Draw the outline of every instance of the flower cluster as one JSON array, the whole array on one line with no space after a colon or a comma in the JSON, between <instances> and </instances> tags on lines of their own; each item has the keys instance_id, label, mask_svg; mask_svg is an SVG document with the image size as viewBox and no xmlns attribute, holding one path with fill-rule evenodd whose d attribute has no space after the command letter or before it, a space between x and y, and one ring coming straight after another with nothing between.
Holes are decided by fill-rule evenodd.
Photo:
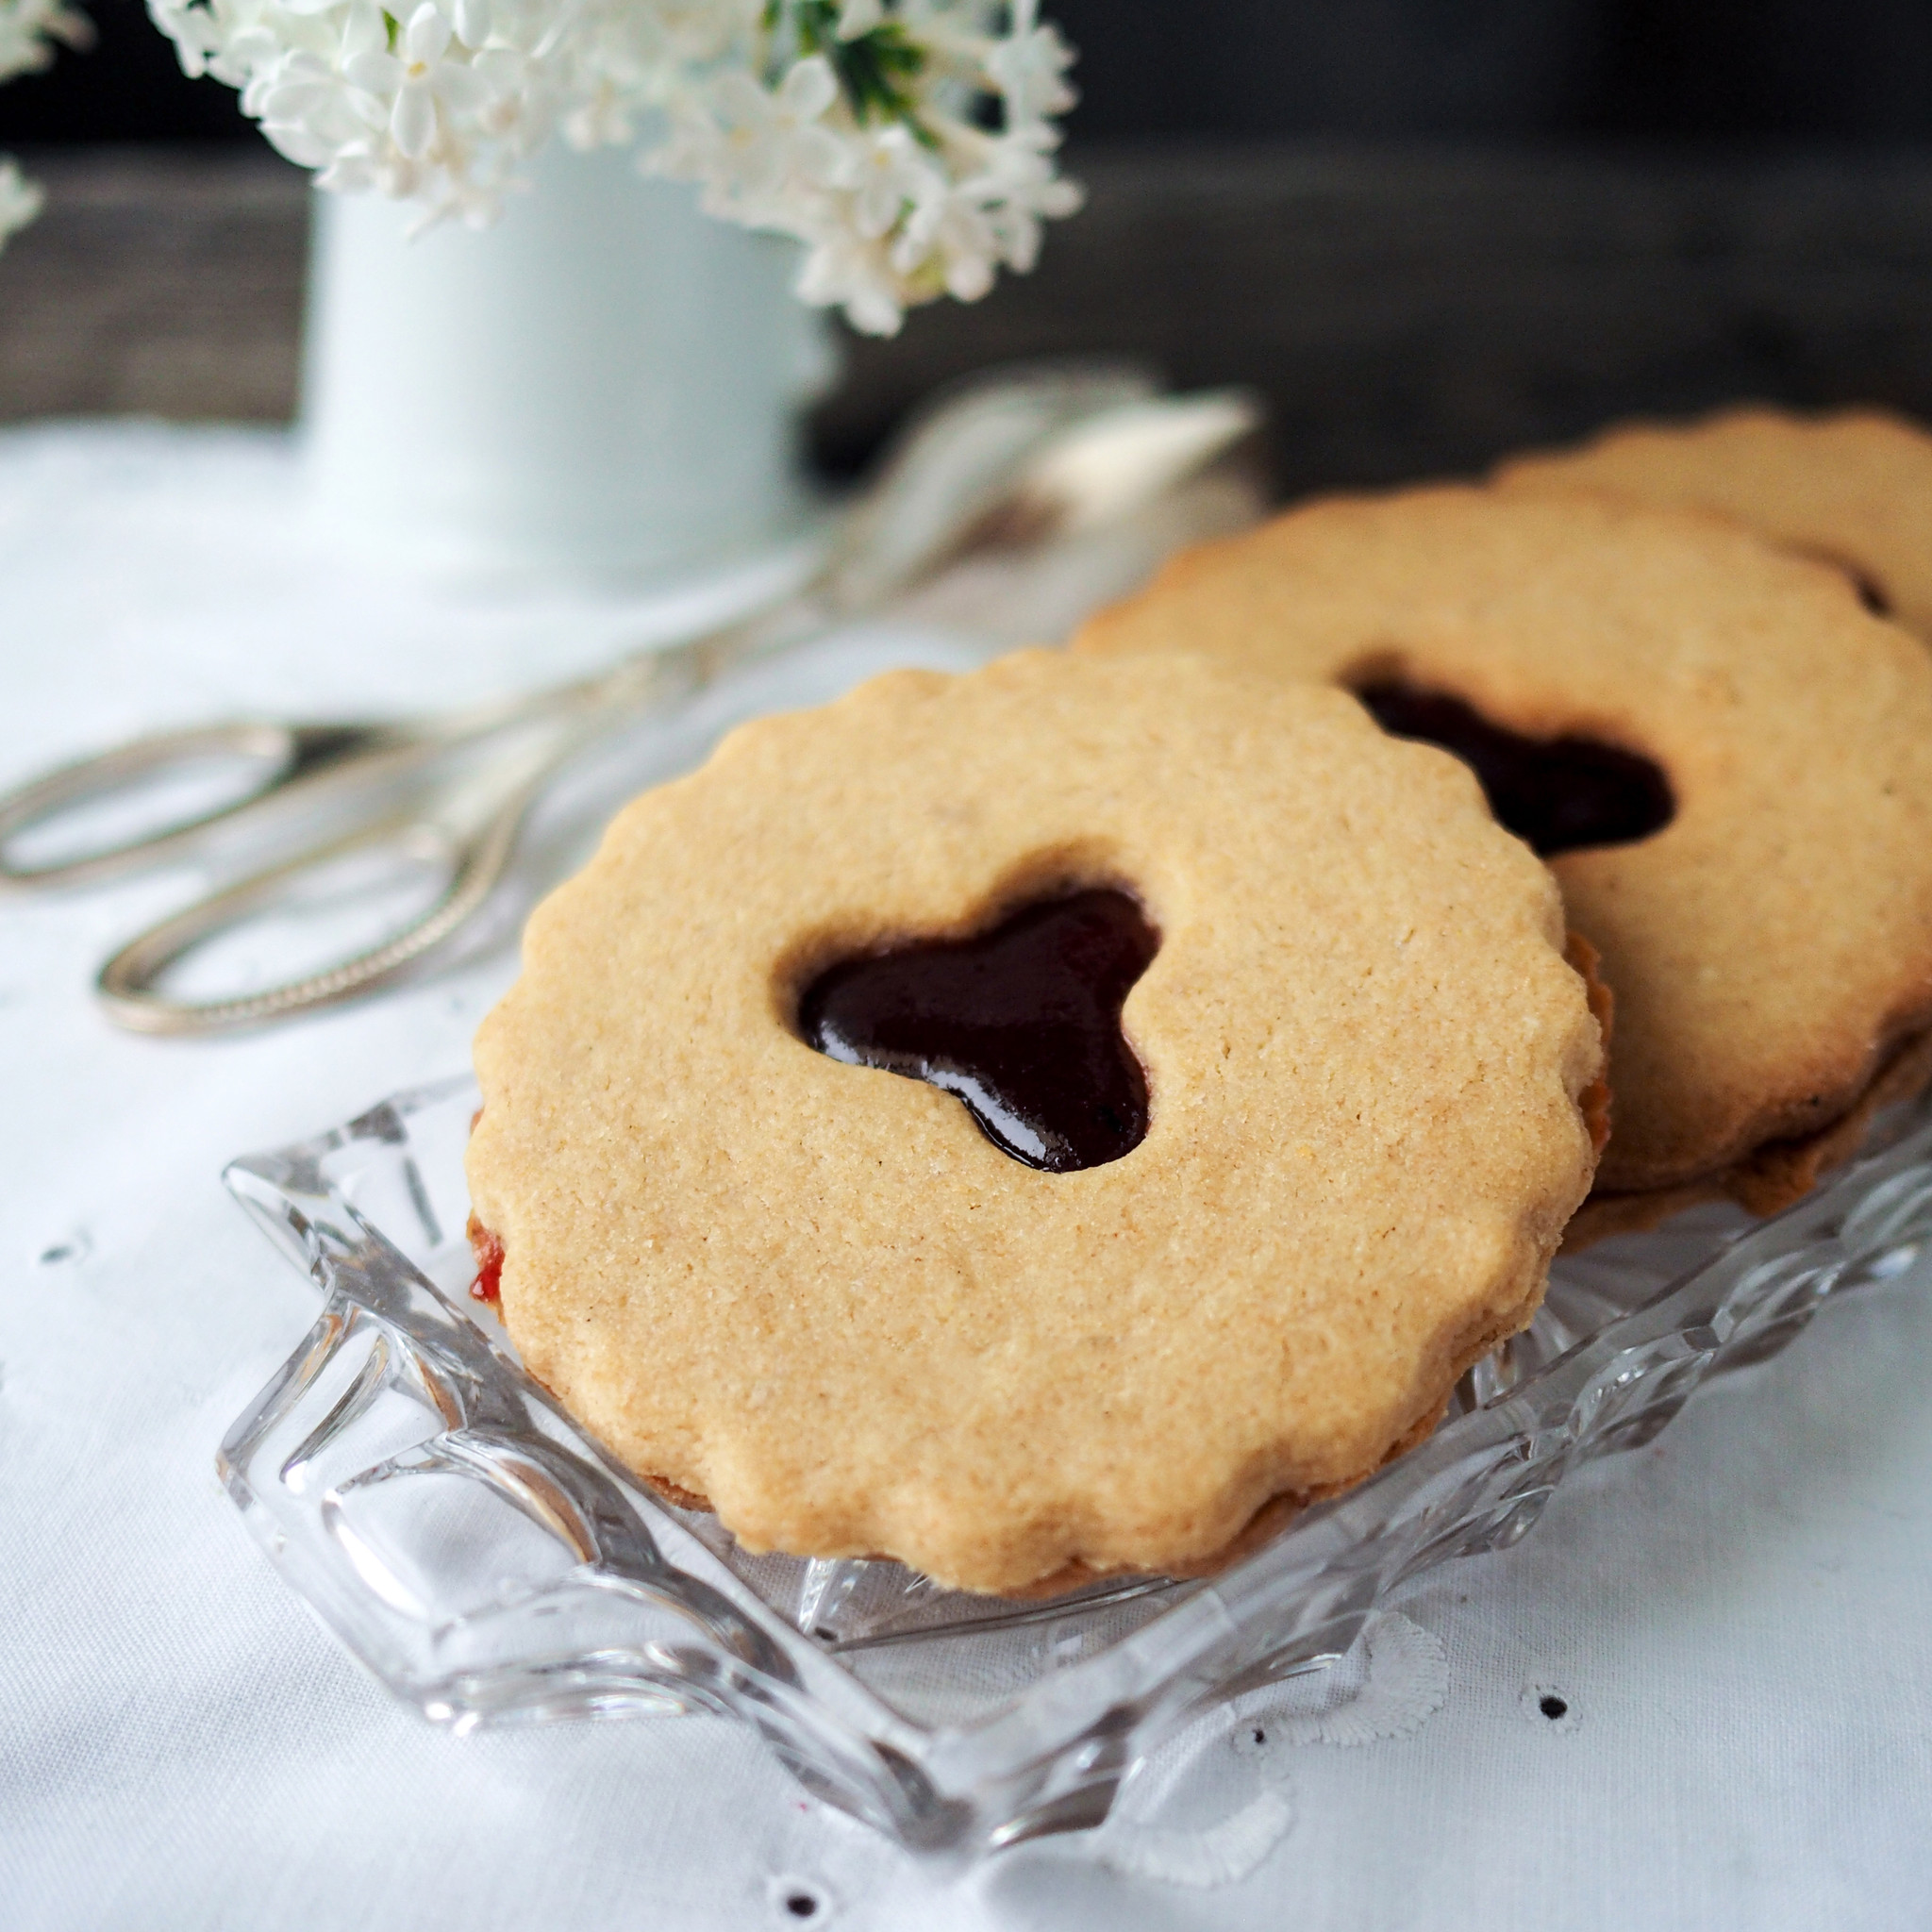
<instances>
[{"instance_id":1,"label":"flower cluster","mask_svg":"<svg viewBox=\"0 0 1932 1932\"><path fill-rule=\"evenodd\" d=\"M1000 265L1024 273L1038 257L1041 218L1070 214L1080 205L1078 188L1057 175L1053 157L1059 137L1051 118L1074 103L1064 76L1072 57L1053 28L1037 23L1033 0L1000 8L1002 32L989 33L988 8L912 0L890 11L882 0L802 0L763 9L766 36L789 31L792 57L744 66L726 66L671 97L672 139L652 159L658 171L701 182L708 211L797 237L808 246L799 293L813 303L842 306L856 325L873 334L896 331L904 307L946 293L969 302L986 293Z\"/></svg>"},{"instance_id":2,"label":"flower cluster","mask_svg":"<svg viewBox=\"0 0 1932 1932\"><path fill-rule=\"evenodd\" d=\"M1068 50L1030 0L423 0L400 16L371 0L147 0L152 16L175 42L184 69L231 83L273 143L333 190L372 191L418 205L424 220L492 221L522 163L556 135L583 149L654 137L645 166L699 184L708 211L806 244L798 293L813 304L841 306L862 330L894 332L907 306L948 293L971 301L987 291L1000 266L1025 271L1038 254L1041 219L1072 213L1080 196L1055 170L1056 115L1072 104Z\"/></svg>"},{"instance_id":3,"label":"flower cluster","mask_svg":"<svg viewBox=\"0 0 1932 1932\"><path fill-rule=\"evenodd\" d=\"M93 30L86 18L57 0L0 0L0 82L22 74L42 71L53 62L56 42L78 49L91 43ZM0 156L0 246L39 213L42 198L40 188L24 177L15 160Z\"/></svg>"},{"instance_id":4,"label":"flower cluster","mask_svg":"<svg viewBox=\"0 0 1932 1932\"><path fill-rule=\"evenodd\" d=\"M0 0L0 82L25 73L42 72L52 63L56 42L76 49L92 44L92 28L85 17L62 5L62 0Z\"/></svg>"},{"instance_id":5,"label":"flower cluster","mask_svg":"<svg viewBox=\"0 0 1932 1932\"><path fill-rule=\"evenodd\" d=\"M12 157L0 157L0 248L4 248L7 239L34 221L42 205L43 194L39 185L26 178Z\"/></svg>"}]
</instances>

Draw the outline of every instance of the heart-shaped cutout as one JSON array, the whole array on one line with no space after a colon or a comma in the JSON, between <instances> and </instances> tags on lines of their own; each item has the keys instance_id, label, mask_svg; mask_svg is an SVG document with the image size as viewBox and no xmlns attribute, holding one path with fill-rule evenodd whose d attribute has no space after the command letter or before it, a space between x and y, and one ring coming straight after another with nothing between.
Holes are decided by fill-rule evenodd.
<instances>
[{"instance_id":1,"label":"heart-shaped cutout","mask_svg":"<svg viewBox=\"0 0 1932 1932\"><path fill-rule=\"evenodd\" d=\"M839 962L818 975L800 999L798 1027L808 1043L833 1058L921 1079L960 1097L988 1139L1014 1159L1058 1174L1102 1165L1131 1152L1147 1132L1148 1094L1144 1073L1121 1033L1120 1014L1126 994L1155 957L1160 938L1132 896L1114 890L1093 889L1024 907L986 932L965 940L915 943Z\"/></svg>"},{"instance_id":2,"label":"heart-shaped cutout","mask_svg":"<svg viewBox=\"0 0 1932 1932\"><path fill-rule=\"evenodd\" d=\"M1587 847L1636 842L1662 829L1674 817L1675 800L1662 769L1642 756L1577 734L1534 740L1497 724L1454 695L1388 679L1364 685L1354 693L1389 734L1430 742L1457 756L1474 772L1496 821L1544 858Z\"/></svg>"}]
</instances>

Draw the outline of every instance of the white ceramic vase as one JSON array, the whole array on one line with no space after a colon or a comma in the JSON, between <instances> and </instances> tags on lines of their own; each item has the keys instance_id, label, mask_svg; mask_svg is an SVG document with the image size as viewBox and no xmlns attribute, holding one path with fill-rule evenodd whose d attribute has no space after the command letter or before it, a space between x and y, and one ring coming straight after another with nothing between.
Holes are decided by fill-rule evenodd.
<instances>
[{"instance_id":1,"label":"white ceramic vase","mask_svg":"<svg viewBox=\"0 0 1932 1932\"><path fill-rule=\"evenodd\" d=\"M364 556L399 557L435 573L469 577L662 579L691 574L781 535L802 509L796 427L802 406L827 385L835 366L824 319L791 297L791 247L702 216L689 187L641 177L628 152L578 155L557 146L535 163L530 192L511 196L500 224L481 233L448 225L410 241L408 211L376 197L318 194L301 414L314 511L330 537Z\"/></svg>"}]
</instances>

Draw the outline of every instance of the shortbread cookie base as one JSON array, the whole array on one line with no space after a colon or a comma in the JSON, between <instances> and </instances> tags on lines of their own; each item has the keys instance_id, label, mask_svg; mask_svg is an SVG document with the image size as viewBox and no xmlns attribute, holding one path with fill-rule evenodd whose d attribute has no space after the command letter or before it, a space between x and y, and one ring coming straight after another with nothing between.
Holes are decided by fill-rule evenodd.
<instances>
[{"instance_id":1,"label":"shortbread cookie base","mask_svg":"<svg viewBox=\"0 0 1932 1932\"><path fill-rule=\"evenodd\" d=\"M1528 1319L1594 1161L1578 1098L1601 1074L1602 1050L1547 872L1491 822L1468 772L1439 751L1388 741L1348 698L1174 659L1111 666L1030 652L961 680L910 673L877 681L824 711L741 728L701 774L641 798L615 821L594 863L531 920L523 978L477 1037L485 1107L468 1156L475 1210L504 1241L503 1317L528 1368L626 1465L712 1504L747 1550L893 1557L957 1587L1010 1593L1068 1570L1168 1572L1222 1553L1271 1497L1312 1495L1359 1479L1433 1416L1472 1357ZM829 960L891 941L977 931L1026 899L1088 883L1136 891L1163 940L1122 1015L1152 1095L1148 1137L1125 1158L1069 1175L1029 1170L988 1142L957 1100L917 1081L827 1060L791 1029L797 990Z\"/></svg>"},{"instance_id":2,"label":"shortbread cookie base","mask_svg":"<svg viewBox=\"0 0 1932 1932\"><path fill-rule=\"evenodd\" d=\"M1216 1574L1264 1544L1309 1505L1345 1491L1376 1472L1369 1470L1359 1477L1320 1490L1270 1497L1226 1546L1187 1564L1174 1566L1167 1574L1187 1578ZM1607 1044L1612 1025L1613 997L1597 975L1594 949L1574 932L1566 937L1565 957L1584 983L1588 1008L1597 1023L1602 1042ZM1005 1594L1028 1601L1062 1594L1121 1570L1100 1571L1077 1558L1060 1570ZM1578 1107L1594 1151L1600 1154L1609 1133L1610 1093L1600 1061L1599 1074L1578 1095ZM1490 1335L1471 1344L1452 1384L1501 1342L1528 1324L1541 1299L1541 1284L1528 1306L1515 1311ZM466 1235L477 1261L480 1279L499 1280L506 1254L499 1237L471 1214ZM1389 1447L1376 1468L1384 1467L1430 1437L1447 1408L1447 1395ZM710 1499L653 1473L640 1478L676 1507L715 1514Z\"/></svg>"},{"instance_id":3,"label":"shortbread cookie base","mask_svg":"<svg viewBox=\"0 0 1932 1932\"><path fill-rule=\"evenodd\" d=\"M1372 1469L1354 1480L1294 1495L1277 1495L1264 1504L1229 1543L1203 1557L1157 1572L1097 1569L1077 1558L1045 1576L999 1593L1009 1601L1038 1601L1066 1594L1106 1578L1133 1574L1160 1574L1183 1580L1216 1575L1269 1541L1308 1506L1350 1490L1374 1473ZM1430 1437L1447 1410L1446 1396L1388 1449L1378 1467L1385 1467ZM680 1508L715 1513L709 1500L658 1476L640 1478L671 1504ZM876 1553L869 1553L866 1560L891 1560ZM1527 1316L1507 1332L1517 1333L1528 1321ZM1486 1346L1472 1358L1472 1364L1490 1350Z\"/></svg>"},{"instance_id":4,"label":"shortbread cookie base","mask_svg":"<svg viewBox=\"0 0 1932 1932\"><path fill-rule=\"evenodd\" d=\"M1158 1574L1186 1578L1215 1575L1262 1545L1309 1505L1346 1491L1376 1472L1370 1469L1357 1477L1297 1494L1280 1494L1268 1499L1226 1546L1190 1562L1173 1565ZM1122 1567L1101 1570L1077 1557L1051 1574L1000 1592L1010 1599L1034 1600L1064 1594L1106 1576L1123 1574ZM716 1515L711 1500L659 1474L633 1472L647 1487L675 1507ZM1430 1437L1448 1408L1446 1394L1386 1451L1377 1468L1384 1467ZM1501 1342L1528 1324L1541 1297L1540 1288L1532 1304L1474 1349L1455 1380ZM496 1239L471 1217L471 1240L481 1254L481 1243ZM866 1560L892 1560L879 1552L868 1552Z\"/></svg>"},{"instance_id":5,"label":"shortbread cookie base","mask_svg":"<svg viewBox=\"0 0 1932 1932\"><path fill-rule=\"evenodd\" d=\"M1695 507L1722 512L1791 548L1841 567L1922 639L1932 639L1932 435L1901 418L1867 408L1809 416L1766 408L1746 408L1684 425L1635 424L1616 426L1575 449L1513 457L1496 472L1500 488L1535 492L1597 488L1653 504Z\"/></svg>"},{"instance_id":6,"label":"shortbread cookie base","mask_svg":"<svg viewBox=\"0 0 1932 1932\"><path fill-rule=\"evenodd\" d=\"M1615 1235L1648 1231L1687 1208L1728 1198L1763 1218L1781 1211L1806 1196L1823 1176L1856 1155L1877 1113L1919 1095L1932 1081L1932 1033L1926 1033L1898 1048L1863 1092L1839 1120L1807 1138L1771 1141L1730 1169L1704 1180L1647 1193L1591 1192L1566 1230L1561 1252L1572 1255Z\"/></svg>"},{"instance_id":7,"label":"shortbread cookie base","mask_svg":"<svg viewBox=\"0 0 1932 1932\"><path fill-rule=\"evenodd\" d=\"M1597 944L1619 1008L1610 1068L1617 1124L1597 1177L1600 1191L1642 1194L1703 1182L1772 1141L1807 1139L1845 1115L1890 1042L1932 1025L1932 656L1907 632L1866 612L1840 573L1780 552L1726 519L1588 495L1538 497L1448 487L1311 504L1249 534L1182 553L1144 591L1091 620L1074 647L1099 655L1187 650L1258 671L1359 686L1391 676L1460 696L1497 722L1537 739L1576 733L1652 758L1675 793L1675 818L1647 840L1561 854L1551 859L1572 924Z\"/></svg>"}]
</instances>

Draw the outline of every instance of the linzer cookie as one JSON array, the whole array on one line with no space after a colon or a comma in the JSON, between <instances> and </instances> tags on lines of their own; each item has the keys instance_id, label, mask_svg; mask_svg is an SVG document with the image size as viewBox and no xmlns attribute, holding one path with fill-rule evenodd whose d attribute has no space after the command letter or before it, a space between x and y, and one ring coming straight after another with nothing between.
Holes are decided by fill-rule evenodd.
<instances>
[{"instance_id":1,"label":"linzer cookie","mask_svg":"<svg viewBox=\"0 0 1932 1932\"><path fill-rule=\"evenodd\" d=\"M586 871L540 908L526 931L524 974L476 1041L485 1104L468 1158L476 1215L500 1243L502 1312L525 1362L631 1469L681 1496L706 1499L749 1549L893 1557L951 1584L998 1593L1067 1588L1095 1572L1211 1567L1298 1503L1351 1485L1434 1424L1458 1374L1533 1313L1560 1232L1591 1183L1601 1043L1547 871L1493 824L1467 770L1435 749L1391 741L1345 695L1169 658L1108 663L1028 652L965 678L897 674L828 708L742 727L701 772L628 807Z\"/></svg>"},{"instance_id":2,"label":"linzer cookie","mask_svg":"<svg viewBox=\"0 0 1932 1932\"><path fill-rule=\"evenodd\" d=\"M1450 487L1310 505L1248 535L1185 553L1146 591L1093 620L1076 641L1084 655L1194 651L1246 669L1352 687L1392 731L1446 744L1479 772L1503 821L1550 858L1573 925L1597 946L1617 1009L1609 1072L1616 1119L1597 1180L1624 1225L1719 1188L1762 1211L1796 1197L1845 1139L1843 1128L1932 1022L1932 659L1909 636L1864 609L1841 573L1776 550L1726 520L1590 495L1542 498Z\"/></svg>"},{"instance_id":3,"label":"linzer cookie","mask_svg":"<svg viewBox=\"0 0 1932 1932\"><path fill-rule=\"evenodd\" d=\"M1761 407L1730 410L1688 425L1633 425L1615 427L1576 449L1511 458L1498 472L1499 487L1534 492L1595 488L1654 504L1696 507L1723 512L1792 548L1839 565L1854 577L1873 608L1932 641L1932 436L1900 418L1865 408L1809 417Z\"/></svg>"}]
</instances>

